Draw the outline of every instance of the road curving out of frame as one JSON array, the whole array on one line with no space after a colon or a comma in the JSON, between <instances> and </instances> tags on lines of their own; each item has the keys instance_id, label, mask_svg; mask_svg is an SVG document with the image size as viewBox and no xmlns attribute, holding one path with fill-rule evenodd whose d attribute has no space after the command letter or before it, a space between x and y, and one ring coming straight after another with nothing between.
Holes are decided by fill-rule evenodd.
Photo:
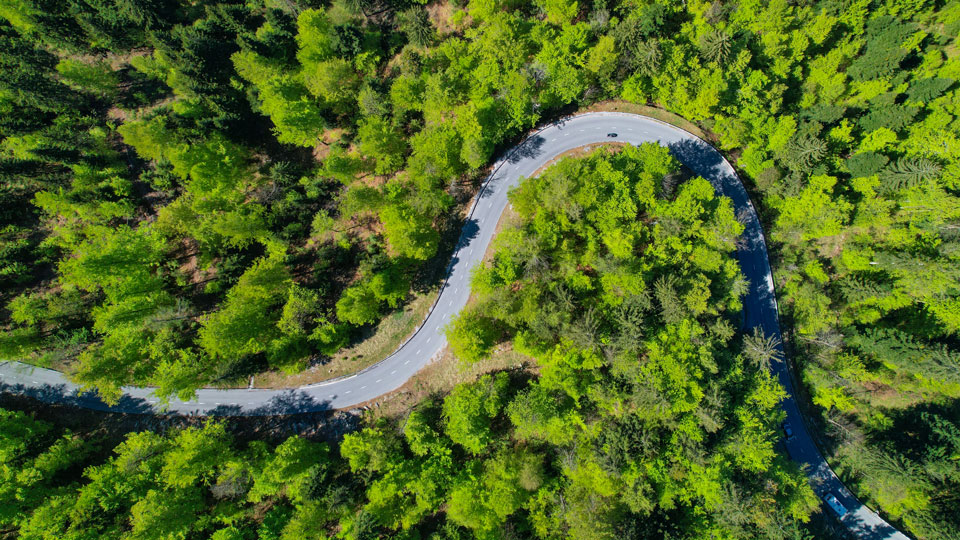
<instances>
[{"instance_id":1,"label":"road curving out of frame","mask_svg":"<svg viewBox=\"0 0 960 540\"><path fill-rule=\"evenodd\" d=\"M443 328L468 302L471 270L479 264L493 236L499 218L508 203L507 193L522 177L530 176L559 155L583 146L614 141L633 144L653 142L669 147L678 160L697 174L710 181L721 195L729 197L746 228L737 255L742 271L751 284L744 302L744 329L760 328L766 335L780 338L778 310L764 235L756 212L733 167L711 145L681 129L644 116L620 113L589 113L566 118L540 128L498 160L470 209L435 305L415 334L392 355L376 365L347 377L292 389L200 389L192 401L171 400L165 408L153 394L153 388L124 387L122 399L111 407L89 393L82 393L59 372L14 362L0 363L0 391L20 393L51 402L66 403L106 411L132 413L172 413L222 416L291 414L350 407L395 390L433 359L447 345ZM845 487L829 467L806 428L796 402L793 382L786 362L773 362L772 367L788 395L781 404L794 435L784 443L790 456L803 465L820 498L832 493L848 511L840 520L856 538L904 540L908 538L859 501ZM834 512L824 503L823 511Z\"/></svg>"}]
</instances>

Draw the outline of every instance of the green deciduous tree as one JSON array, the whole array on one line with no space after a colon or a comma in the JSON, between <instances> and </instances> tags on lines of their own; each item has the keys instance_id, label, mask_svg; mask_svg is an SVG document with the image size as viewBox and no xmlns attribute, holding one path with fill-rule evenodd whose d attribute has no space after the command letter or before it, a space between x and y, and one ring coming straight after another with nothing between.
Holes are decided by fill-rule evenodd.
<instances>
[{"instance_id":1,"label":"green deciduous tree","mask_svg":"<svg viewBox=\"0 0 960 540\"><path fill-rule=\"evenodd\" d=\"M291 280L282 257L274 256L259 260L247 270L230 290L221 309L207 316L203 321L198 342L211 357L223 362L235 362L247 355L262 353L280 333L277 323L281 317L280 309L286 299ZM292 359L272 358L276 364L288 362Z\"/></svg>"},{"instance_id":2,"label":"green deciduous tree","mask_svg":"<svg viewBox=\"0 0 960 540\"><path fill-rule=\"evenodd\" d=\"M446 423L445 430L450 439L475 454L481 453L493 442L494 432L491 425L504 406L508 391L509 379L504 372L495 376L485 375L473 383L460 385L444 400L443 413Z\"/></svg>"},{"instance_id":3,"label":"green deciduous tree","mask_svg":"<svg viewBox=\"0 0 960 540\"><path fill-rule=\"evenodd\" d=\"M406 145L399 131L386 119L374 117L363 121L358 128L359 148L361 153L375 162L374 171L378 174L389 174L397 171L402 167L406 150Z\"/></svg>"}]
</instances>

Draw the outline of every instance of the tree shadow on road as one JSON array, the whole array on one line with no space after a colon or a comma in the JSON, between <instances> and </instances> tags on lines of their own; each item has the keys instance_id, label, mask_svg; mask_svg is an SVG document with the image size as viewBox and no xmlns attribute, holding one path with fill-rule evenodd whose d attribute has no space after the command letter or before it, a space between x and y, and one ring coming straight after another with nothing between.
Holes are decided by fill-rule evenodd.
<instances>
[{"instance_id":1,"label":"tree shadow on road","mask_svg":"<svg viewBox=\"0 0 960 540\"><path fill-rule=\"evenodd\" d=\"M101 411L140 414L150 414L155 412L152 404L144 399L123 395L115 405L110 405L101 400L95 392L79 392L69 389L65 384L53 385L45 385L38 387L27 386L20 384L12 384L0 383L0 393L18 394L48 403L55 403L83 407Z\"/></svg>"},{"instance_id":2,"label":"tree shadow on road","mask_svg":"<svg viewBox=\"0 0 960 540\"><path fill-rule=\"evenodd\" d=\"M858 540L886 540L896 533L897 529L886 523L872 524L868 524L854 514L855 509L848 509L848 513L841 519L842 523L847 527Z\"/></svg>"},{"instance_id":3,"label":"tree shadow on road","mask_svg":"<svg viewBox=\"0 0 960 540\"><path fill-rule=\"evenodd\" d=\"M290 389L276 395L262 405L252 409L245 409L238 405L231 404L218 406L207 411L207 415L212 416L268 416L298 414L329 411L333 410L330 400L319 400L299 389Z\"/></svg>"},{"instance_id":4,"label":"tree shadow on road","mask_svg":"<svg viewBox=\"0 0 960 540\"><path fill-rule=\"evenodd\" d=\"M510 164L515 164L527 158L537 158L543 153L542 148L545 142L545 138L537 134L529 137L520 144L508 155L507 160Z\"/></svg>"}]
</instances>

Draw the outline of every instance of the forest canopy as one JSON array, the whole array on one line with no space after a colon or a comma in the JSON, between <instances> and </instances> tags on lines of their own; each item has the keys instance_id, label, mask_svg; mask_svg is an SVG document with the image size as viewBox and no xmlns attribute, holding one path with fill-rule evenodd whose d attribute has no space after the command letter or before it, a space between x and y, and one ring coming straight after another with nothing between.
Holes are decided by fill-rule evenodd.
<instances>
[{"instance_id":1,"label":"forest canopy","mask_svg":"<svg viewBox=\"0 0 960 540\"><path fill-rule=\"evenodd\" d=\"M212 538L499 538L505 529L515 537L609 539L655 537L799 538L818 501L801 470L776 448L784 393L765 364L781 359L762 334L739 335L734 329L745 284L731 253L741 229L730 204L704 178L687 178L667 149L650 144L595 152L581 159L566 158L510 193L519 223L499 234L491 261L474 274L475 302L447 330L455 350L468 363L506 341L537 360L538 375L520 370L491 372L457 386L444 397L421 402L402 419L373 422L343 438L337 457L327 446L293 436L275 447L259 441L239 446L220 421L161 434L131 433L110 455L84 459L94 449L80 439L21 413L3 413L0 428L11 434L0 451L3 466L24 471L43 467L41 475L17 476L0 495L14 502L4 525L18 527L22 538L80 538L95 533L102 538L168 538L207 535ZM461 343L483 345L464 354ZM82 474L70 471L86 461ZM66 454L60 446L77 446Z\"/></svg>"},{"instance_id":2,"label":"forest canopy","mask_svg":"<svg viewBox=\"0 0 960 540\"><path fill-rule=\"evenodd\" d=\"M122 385L153 385L161 398L190 398L198 387L242 384L263 372L297 373L362 340L372 327L438 284L468 204L492 159L537 124L578 109L616 107L692 121L733 162L752 195L767 233L788 352L831 452L830 460L850 490L916 538L953 538L960 529L956 440L960 427L960 235L960 56L960 3L955 0L760 1L572 0L501 1L275 0L184 2L177 0L0 0L0 358L63 369L73 380L115 401ZM475 361L510 343L543 364L539 385L554 385L554 394L533 396L530 408L557 401L616 412L625 390L596 374L621 364L569 344L607 348L612 335L629 330L612 319L627 295L653 295L641 314L645 343L664 332L663 355L673 358L672 342L695 334L732 359L744 354L734 315L737 288L725 232L658 243L684 231L686 214L668 213L677 200L708 210L707 185L691 178L675 193L622 194L569 192L557 201L526 186L515 194L516 207L566 205L552 214L528 213L535 228L499 239L499 260L477 276L477 301L450 328L450 342L464 361ZM685 415L703 403L694 369L662 383ZM470 435L468 422L449 435L452 444L486 453L503 432ZM515 442L536 436L571 437L572 418L509 432ZM547 317L533 316L556 295L585 304L583 313L558 308ZM733 360L713 357L720 380L703 382L731 393ZM635 156L654 177L670 161L648 148ZM576 228L598 200L617 204L587 230ZM477 531L502 517L459 515L452 511ZM699 447L709 457L723 454L708 436ZM657 374L626 371L620 376L649 383ZM616 170L618 155L600 160L626 178L634 169ZM705 352L683 350L682 357L702 363ZM600 167L594 156L573 167Z\"/></svg>"}]
</instances>

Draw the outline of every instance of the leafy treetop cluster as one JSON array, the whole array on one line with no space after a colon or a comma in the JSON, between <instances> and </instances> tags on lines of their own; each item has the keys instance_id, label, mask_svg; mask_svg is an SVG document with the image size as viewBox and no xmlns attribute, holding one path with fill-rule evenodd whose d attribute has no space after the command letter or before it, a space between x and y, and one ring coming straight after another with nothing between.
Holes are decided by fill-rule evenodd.
<instances>
[{"instance_id":1,"label":"leafy treetop cluster","mask_svg":"<svg viewBox=\"0 0 960 540\"><path fill-rule=\"evenodd\" d=\"M13 114L4 120L3 162L7 177L30 178L9 188L4 271L23 293L8 296L10 322L0 344L4 357L67 368L74 380L115 401L123 384L156 385L158 395L188 398L203 385L229 383L266 368L298 372L314 357L333 354L356 337L357 331L407 300L413 281L430 281L423 264L439 255L441 232L457 226L452 207L465 188L456 180L474 178L500 142L533 126L543 112L572 103L600 78L610 39L599 43L600 29L565 18L542 21L521 12L472 8L473 24L459 23L456 35L441 40L422 7L341 2L325 7L269 2L143 5L129 0L53 3L30 1L2 3L3 35L7 45L3 106Z\"/></svg>"},{"instance_id":2,"label":"leafy treetop cluster","mask_svg":"<svg viewBox=\"0 0 960 540\"><path fill-rule=\"evenodd\" d=\"M431 257L443 257L443 232L457 228L454 209L477 171L505 141L561 109L611 97L660 106L699 123L731 157L754 189L766 226L792 354L835 442L845 481L918 538L943 538L960 528L953 511L959 491L946 454L930 453L959 424L958 344L958 103L960 2L939 0L765 1L455 1L449 4L340 0L323 6L289 0L190 2L171 0L1 0L0 13L0 277L8 321L0 338L0 356L71 368L77 380L115 398L120 384L155 384L161 395L189 395L200 385L224 383L264 369L298 370L313 357L337 350L405 299ZM549 345L548 319L524 328L491 316L472 330L479 341L459 348L465 356L482 354L511 327L535 348ZM624 252L637 238L603 232L594 241L612 254ZM915 446L902 444L904 425L916 428Z\"/></svg>"},{"instance_id":3,"label":"leafy treetop cluster","mask_svg":"<svg viewBox=\"0 0 960 540\"><path fill-rule=\"evenodd\" d=\"M565 158L536 178L524 180L509 196L521 223L500 233L491 262L479 268L472 280L477 299L447 329L451 347L466 362L477 360L503 339L535 359L540 372L534 379L501 371L458 386L441 402L423 402L404 420L401 436L391 425L378 424L346 437L341 450L354 472L371 475L364 510L387 528L416 530L441 508L447 521L469 528L479 538L497 538L503 529L538 538L622 538L673 537L782 538L799 535L816 498L800 471L775 450L783 391L768 370L778 349L761 335L737 336L734 327L745 283L730 252L741 229L728 198L718 197L706 179L692 178L676 189L678 166L668 150L654 143L613 152L601 149L582 159Z\"/></svg>"},{"instance_id":4,"label":"leafy treetop cluster","mask_svg":"<svg viewBox=\"0 0 960 540\"><path fill-rule=\"evenodd\" d=\"M71 539L164 540L178 538L210 538L214 540L287 540L328 539L326 523L350 514L355 489L343 462L330 453L328 445L293 436L276 445L258 441L238 445L222 421L160 434L148 431L133 433L105 455L93 443L23 413L0 410L0 478L4 479L0 493L0 530L26 540Z\"/></svg>"},{"instance_id":5,"label":"leafy treetop cluster","mask_svg":"<svg viewBox=\"0 0 960 540\"><path fill-rule=\"evenodd\" d=\"M849 481L919 538L954 538L960 525L946 509L956 505L957 479L939 472L946 460L927 456L921 444L912 450L902 445L896 425L914 424L919 440L936 441L945 426L960 426L957 403L960 392L958 236L960 173L958 157L960 58L954 53L960 22L958 2L821 2L799 5L784 1L724 3L697 2L683 6L654 3L623 20L615 33L624 37L621 57L637 69L624 81L622 95L629 100L654 102L712 129L721 148L737 151L737 165L758 191L774 254L774 270L795 354L813 399L844 450L839 454Z\"/></svg>"}]
</instances>

